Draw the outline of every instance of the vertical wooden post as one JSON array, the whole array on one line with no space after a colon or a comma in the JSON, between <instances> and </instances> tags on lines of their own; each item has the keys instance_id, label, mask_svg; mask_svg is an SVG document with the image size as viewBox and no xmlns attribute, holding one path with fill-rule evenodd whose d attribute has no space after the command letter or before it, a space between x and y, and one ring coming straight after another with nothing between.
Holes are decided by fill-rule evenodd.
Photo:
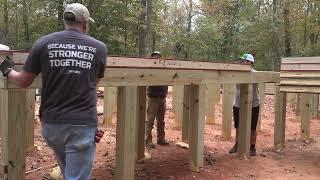
<instances>
[{"instance_id":1,"label":"vertical wooden post","mask_svg":"<svg viewBox=\"0 0 320 180\"><path fill-rule=\"evenodd\" d=\"M190 85L186 85L184 86L183 105L183 112L182 135L182 141L186 143L190 142L189 141L189 134L190 136L189 129L190 124L189 126L190 115L190 90L191 86Z\"/></svg>"},{"instance_id":2,"label":"vertical wooden post","mask_svg":"<svg viewBox=\"0 0 320 180\"><path fill-rule=\"evenodd\" d=\"M240 84L240 99L239 120L239 127L238 148L238 152L240 156L244 156L245 157L248 155L250 143L251 126L252 106L252 104L253 84Z\"/></svg>"},{"instance_id":3,"label":"vertical wooden post","mask_svg":"<svg viewBox=\"0 0 320 180\"><path fill-rule=\"evenodd\" d=\"M312 117L314 117L318 116L319 101L319 94L312 94L312 106L311 104L312 110Z\"/></svg>"},{"instance_id":4,"label":"vertical wooden post","mask_svg":"<svg viewBox=\"0 0 320 180\"><path fill-rule=\"evenodd\" d=\"M183 112L183 102L184 86L182 85L175 85L174 84L173 89L172 106L174 111L175 117L175 127L177 130L181 130L182 126Z\"/></svg>"},{"instance_id":5,"label":"vertical wooden post","mask_svg":"<svg viewBox=\"0 0 320 180\"><path fill-rule=\"evenodd\" d=\"M116 100L117 88L115 87L104 87L104 104L103 109L104 107L104 114L103 112L104 118L103 125L104 127L108 127L112 126L112 115L116 110Z\"/></svg>"},{"instance_id":6,"label":"vertical wooden post","mask_svg":"<svg viewBox=\"0 0 320 180\"><path fill-rule=\"evenodd\" d=\"M116 144L116 179L123 180L133 180L134 178L135 163L136 157L136 124L137 112L136 108L137 102L137 87L118 87L118 96L117 100L118 103L116 137L117 137Z\"/></svg>"},{"instance_id":7,"label":"vertical wooden post","mask_svg":"<svg viewBox=\"0 0 320 180\"><path fill-rule=\"evenodd\" d=\"M205 108L206 104L205 89L206 89L205 85L191 85L190 94L190 120L191 124L188 124L192 127L190 131L190 144L189 142L191 157L191 169L194 170L198 170L198 168L203 166L204 160L204 135L205 113Z\"/></svg>"},{"instance_id":8,"label":"vertical wooden post","mask_svg":"<svg viewBox=\"0 0 320 180\"><path fill-rule=\"evenodd\" d=\"M235 85L233 84L223 84L222 107L223 105L222 112L222 137L224 140L228 140L231 138L231 134L232 116L233 112L232 112L234 96Z\"/></svg>"},{"instance_id":9,"label":"vertical wooden post","mask_svg":"<svg viewBox=\"0 0 320 180\"><path fill-rule=\"evenodd\" d=\"M144 86L139 86L138 89L137 94L138 92L137 103L137 123L136 127L137 137L136 143L137 141L137 159L141 159L144 158L144 147L145 129L146 110L146 87Z\"/></svg>"},{"instance_id":10,"label":"vertical wooden post","mask_svg":"<svg viewBox=\"0 0 320 180\"><path fill-rule=\"evenodd\" d=\"M26 156L26 113L27 115L26 106L26 90L20 90L15 89L5 90L1 89L2 93L1 103L0 108L1 106L1 135L2 139L1 143L2 153L2 164L6 170L7 176L9 180L21 180L25 179L25 168L26 164L25 160Z\"/></svg>"},{"instance_id":11,"label":"vertical wooden post","mask_svg":"<svg viewBox=\"0 0 320 180\"><path fill-rule=\"evenodd\" d=\"M206 93L207 99L206 108L207 124L214 124L215 122L215 106L218 102L220 98L220 84L208 84L206 85L207 89Z\"/></svg>"},{"instance_id":12,"label":"vertical wooden post","mask_svg":"<svg viewBox=\"0 0 320 180\"><path fill-rule=\"evenodd\" d=\"M301 113L301 138L305 140L310 138L310 121L312 114L311 103L312 105L312 94L301 94L301 110L300 115Z\"/></svg>"},{"instance_id":13,"label":"vertical wooden post","mask_svg":"<svg viewBox=\"0 0 320 180\"><path fill-rule=\"evenodd\" d=\"M25 126L26 132L26 146L27 150L31 150L34 146L34 132L35 114L35 100L36 90L34 89L27 89L26 92L26 110L27 112L25 122L26 120L26 128Z\"/></svg>"},{"instance_id":14,"label":"vertical wooden post","mask_svg":"<svg viewBox=\"0 0 320 180\"><path fill-rule=\"evenodd\" d=\"M286 116L286 92L280 92L280 88L279 84L276 84L275 89L275 98L274 102L275 102L274 106L275 116L274 137L274 146L276 147L278 146L283 147L285 143L285 134Z\"/></svg>"},{"instance_id":15,"label":"vertical wooden post","mask_svg":"<svg viewBox=\"0 0 320 180\"><path fill-rule=\"evenodd\" d=\"M259 83L259 92L260 100L259 111L259 115L257 129L259 131L261 131L261 121L264 110L264 106L266 91L265 89L266 87L265 83Z\"/></svg>"},{"instance_id":16,"label":"vertical wooden post","mask_svg":"<svg viewBox=\"0 0 320 180\"><path fill-rule=\"evenodd\" d=\"M296 102L296 116L300 116L301 110L301 94L299 93L297 93Z\"/></svg>"}]
</instances>

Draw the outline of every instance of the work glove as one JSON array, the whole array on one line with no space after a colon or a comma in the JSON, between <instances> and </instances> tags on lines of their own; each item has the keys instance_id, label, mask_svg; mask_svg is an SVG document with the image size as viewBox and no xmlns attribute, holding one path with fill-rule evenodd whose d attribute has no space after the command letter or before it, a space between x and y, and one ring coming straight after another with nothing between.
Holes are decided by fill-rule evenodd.
<instances>
[{"instance_id":1,"label":"work glove","mask_svg":"<svg viewBox=\"0 0 320 180\"><path fill-rule=\"evenodd\" d=\"M14 61L10 58L7 56L5 57L7 58L0 60L0 71L2 72L3 76L7 76L14 66Z\"/></svg>"}]
</instances>

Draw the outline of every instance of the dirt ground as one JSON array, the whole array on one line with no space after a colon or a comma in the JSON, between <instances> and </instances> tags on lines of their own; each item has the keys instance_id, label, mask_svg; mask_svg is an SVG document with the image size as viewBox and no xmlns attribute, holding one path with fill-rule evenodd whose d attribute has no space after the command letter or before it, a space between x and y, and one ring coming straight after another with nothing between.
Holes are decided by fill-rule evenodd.
<instances>
[{"instance_id":1,"label":"dirt ground","mask_svg":"<svg viewBox=\"0 0 320 180\"><path fill-rule=\"evenodd\" d=\"M257 156L246 160L242 160L235 155L227 154L234 142L234 128L232 131L232 140L228 141L221 140L221 107L216 108L216 123L213 125L206 125L204 138L205 166L198 172L189 171L188 150L175 147L175 143L181 141L181 131L174 129L174 114L169 101L166 117L166 138L170 141L170 145L165 147L156 146L156 149L151 150L152 160L137 162L135 174L135 179L194 179L204 180L209 179L273 179L287 179L320 180L320 119L314 118L311 121L311 139L307 141L299 140L300 134L300 124L292 109L288 106L287 115L286 142L286 147L282 150L275 150L273 147L274 116L273 103L273 96L266 96L265 109L262 118L262 131L258 132L257 147ZM115 144L116 138L115 126L107 129L103 140L97 145L96 158L93 169L93 174L92 179L101 180L114 179L115 169ZM53 154L42 138L40 132L41 128L39 122L36 120L35 144L35 148L28 153L26 171L45 166L50 165L56 162ZM37 171L27 174L26 179L31 180L46 179L46 174L52 169L48 167ZM101 105L103 101L100 97L98 104ZM113 120L115 123L115 116Z\"/></svg>"}]
</instances>

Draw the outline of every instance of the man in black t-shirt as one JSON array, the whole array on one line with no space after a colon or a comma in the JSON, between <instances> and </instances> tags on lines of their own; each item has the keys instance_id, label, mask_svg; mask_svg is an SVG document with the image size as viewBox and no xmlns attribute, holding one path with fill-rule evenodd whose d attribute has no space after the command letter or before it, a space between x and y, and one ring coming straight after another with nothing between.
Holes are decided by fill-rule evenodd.
<instances>
[{"instance_id":1,"label":"man in black t-shirt","mask_svg":"<svg viewBox=\"0 0 320 180\"><path fill-rule=\"evenodd\" d=\"M87 35L89 28L89 21L93 21L88 10L84 5L77 3L73 3L66 7L64 13L64 20L65 30L49 34L38 39L34 44L27 59L22 71L18 72L12 69L13 65L8 59L1 61L0 69L7 78L18 86L24 88L28 87L39 73L41 73L42 81L40 116L43 128L42 132L44 138L55 153L61 170L66 180L73 179L89 180L91 175L95 149L94 137L97 130L97 120L98 118L96 104L96 87L100 79L103 78L105 69L107 49L105 44Z\"/></svg>"},{"instance_id":2,"label":"man in black t-shirt","mask_svg":"<svg viewBox=\"0 0 320 180\"><path fill-rule=\"evenodd\" d=\"M165 138L165 123L164 119L166 110L166 98L168 91L168 86L149 86L147 90L148 100L147 114L146 129L146 135L145 146L149 148L155 148L155 146L152 141L152 131L154 123L155 117L157 120L157 144L162 145L169 145ZM161 58L160 52L156 51L150 56L153 58L157 59Z\"/></svg>"}]
</instances>

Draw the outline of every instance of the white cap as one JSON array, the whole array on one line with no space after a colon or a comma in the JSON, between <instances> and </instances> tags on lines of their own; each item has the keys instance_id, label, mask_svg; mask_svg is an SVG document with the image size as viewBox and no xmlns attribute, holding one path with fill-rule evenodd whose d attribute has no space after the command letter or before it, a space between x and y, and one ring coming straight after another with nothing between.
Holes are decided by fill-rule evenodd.
<instances>
[{"instance_id":1,"label":"white cap","mask_svg":"<svg viewBox=\"0 0 320 180\"><path fill-rule=\"evenodd\" d=\"M156 54L160 55L161 57L161 55L160 51L155 51L150 55L152 56Z\"/></svg>"},{"instance_id":2,"label":"white cap","mask_svg":"<svg viewBox=\"0 0 320 180\"><path fill-rule=\"evenodd\" d=\"M10 50L9 46L8 46L1 44L0 45L0 50L9 51Z\"/></svg>"},{"instance_id":3,"label":"white cap","mask_svg":"<svg viewBox=\"0 0 320 180\"><path fill-rule=\"evenodd\" d=\"M254 57L250 54L243 54L243 56L239 59L247 60L253 62L254 62Z\"/></svg>"},{"instance_id":4,"label":"white cap","mask_svg":"<svg viewBox=\"0 0 320 180\"><path fill-rule=\"evenodd\" d=\"M83 5L79 3L74 3L67 5L67 6L64 11L64 15L66 13L72 13L75 17L75 21L78 22L85 22L90 20L91 22L95 22L90 16L90 14L87 8Z\"/></svg>"}]
</instances>

